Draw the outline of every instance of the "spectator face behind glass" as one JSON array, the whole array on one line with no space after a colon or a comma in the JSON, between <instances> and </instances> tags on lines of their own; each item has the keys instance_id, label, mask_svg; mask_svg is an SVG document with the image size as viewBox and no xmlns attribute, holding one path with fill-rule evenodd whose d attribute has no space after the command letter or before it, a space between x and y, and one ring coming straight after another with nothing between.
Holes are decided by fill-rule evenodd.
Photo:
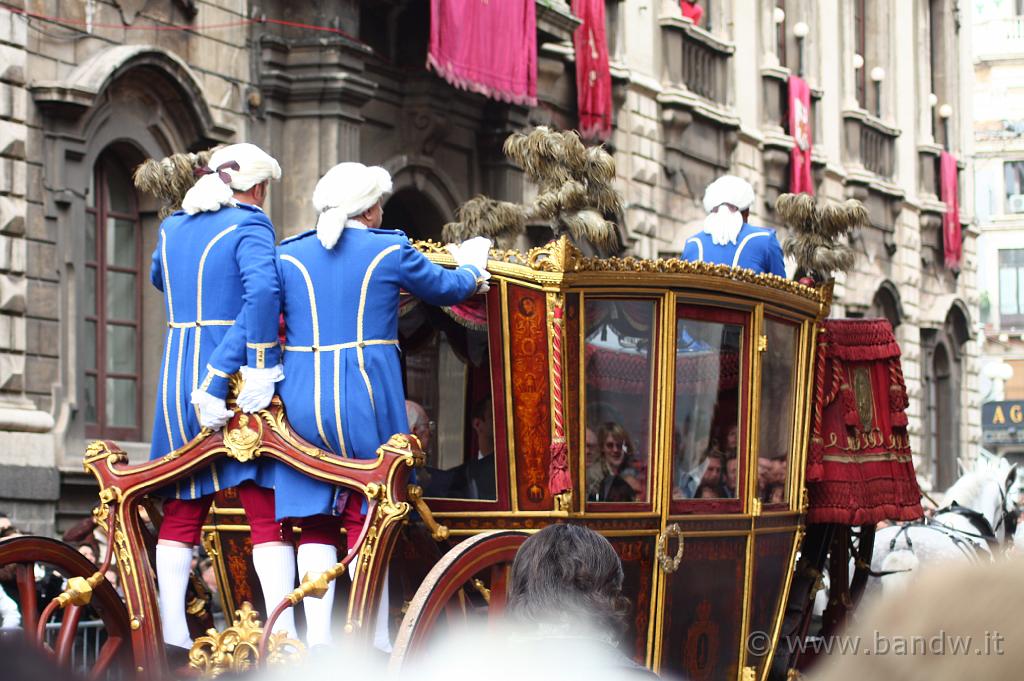
<instances>
[{"instance_id":1,"label":"spectator face behind glass","mask_svg":"<svg viewBox=\"0 0 1024 681\"><path fill-rule=\"evenodd\" d=\"M738 427L734 424L728 429L725 440L725 449L730 452L736 452L738 445Z\"/></svg>"},{"instance_id":2,"label":"spectator face behind glass","mask_svg":"<svg viewBox=\"0 0 1024 681\"><path fill-rule=\"evenodd\" d=\"M716 486L721 485L723 469L722 460L720 456L714 455L709 455L708 460L708 464L702 477L701 484L712 486Z\"/></svg>"},{"instance_id":3,"label":"spectator face behind glass","mask_svg":"<svg viewBox=\"0 0 1024 681\"><path fill-rule=\"evenodd\" d=\"M733 493L735 495L737 487L738 469L738 457L735 456L727 460L726 467L726 485Z\"/></svg>"},{"instance_id":4,"label":"spectator face behind glass","mask_svg":"<svg viewBox=\"0 0 1024 681\"><path fill-rule=\"evenodd\" d=\"M411 433L417 437L420 441L421 447L424 452L429 451L431 440L431 431L429 418L424 408L419 404L410 400L406 400L406 411Z\"/></svg>"},{"instance_id":5,"label":"spectator face behind glass","mask_svg":"<svg viewBox=\"0 0 1024 681\"><path fill-rule=\"evenodd\" d=\"M785 454L772 459L770 463L769 482L780 485L785 483L787 475L788 464Z\"/></svg>"},{"instance_id":6,"label":"spectator face behind glass","mask_svg":"<svg viewBox=\"0 0 1024 681\"><path fill-rule=\"evenodd\" d=\"M696 491L695 498L702 499L712 499L721 498L721 495L717 487L709 484L701 484Z\"/></svg>"},{"instance_id":7,"label":"spectator face behind glass","mask_svg":"<svg viewBox=\"0 0 1024 681\"><path fill-rule=\"evenodd\" d=\"M628 601L622 596L623 572L620 560L609 542L594 531L580 525L559 524L549 526L526 540L518 551L512 566L509 582L508 609L513 619L528 626L541 625L565 625L567 635L585 631L601 636L617 637L622 632Z\"/></svg>"},{"instance_id":8,"label":"spectator face behind glass","mask_svg":"<svg viewBox=\"0 0 1024 681\"><path fill-rule=\"evenodd\" d=\"M621 470L626 457L625 444L625 439L620 433L622 427L612 424L611 427L603 428L603 437L600 437L602 457L606 465L612 472L617 473Z\"/></svg>"},{"instance_id":9,"label":"spectator face behind glass","mask_svg":"<svg viewBox=\"0 0 1024 681\"><path fill-rule=\"evenodd\" d=\"M494 444L493 425L491 409L491 399L487 399L477 404L472 417L471 425L476 434L477 443L479 450L479 458L494 454Z\"/></svg>"},{"instance_id":10,"label":"spectator face behind glass","mask_svg":"<svg viewBox=\"0 0 1024 681\"><path fill-rule=\"evenodd\" d=\"M586 465L590 466L598 462L600 455L599 442L596 434L591 428L586 428L585 435L585 445Z\"/></svg>"},{"instance_id":11,"label":"spectator face behind glass","mask_svg":"<svg viewBox=\"0 0 1024 681\"><path fill-rule=\"evenodd\" d=\"M11 522L8 516L4 513L0 512L0 531L6 530L12 526Z\"/></svg>"},{"instance_id":12,"label":"spectator face behind glass","mask_svg":"<svg viewBox=\"0 0 1024 681\"><path fill-rule=\"evenodd\" d=\"M770 459L766 457L758 457L758 478L757 487L759 496L763 495L771 481L772 463Z\"/></svg>"}]
</instances>

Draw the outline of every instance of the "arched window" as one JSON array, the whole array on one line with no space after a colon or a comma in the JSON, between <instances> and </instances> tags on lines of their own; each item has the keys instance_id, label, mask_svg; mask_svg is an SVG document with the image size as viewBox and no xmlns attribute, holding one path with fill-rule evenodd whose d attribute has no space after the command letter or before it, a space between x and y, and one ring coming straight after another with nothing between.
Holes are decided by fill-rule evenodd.
<instances>
[{"instance_id":1,"label":"arched window","mask_svg":"<svg viewBox=\"0 0 1024 681\"><path fill-rule=\"evenodd\" d=\"M140 390L142 250L137 199L128 168L113 150L107 149L94 165L85 224L85 290L83 296L84 321L81 365L84 369L84 397L83 412L87 436L139 441L141 430Z\"/></svg>"}]
</instances>

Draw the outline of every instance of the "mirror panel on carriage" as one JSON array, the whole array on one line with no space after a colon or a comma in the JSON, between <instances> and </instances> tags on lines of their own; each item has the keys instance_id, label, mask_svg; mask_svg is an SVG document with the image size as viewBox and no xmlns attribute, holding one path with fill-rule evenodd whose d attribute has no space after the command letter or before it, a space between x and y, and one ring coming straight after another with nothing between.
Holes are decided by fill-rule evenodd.
<instances>
[{"instance_id":1,"label":"mirror panel on carriage","mask_svg":"<svg viewBox=\"0 0 1024 681\"><path fill-rule=\"evenodd\" d=\"M798 324L771 317L765 317L763 330L767 345L761 355L761 377L759 411L762 416L759 420L756 495L767 510L786 509L792 495L790 471L793 465L794 399L796 384L797 353L800 328Z\"/></svg>"},{"instance_id":2,"label":"mirror panel on carriage","mask_svg":"<svg viewBox=\"0 0 1024 681\"><path fill-rule=\"evenodd\" d=\"M685 304L679 304L676 313L676 330L671 502L671 513L739 512L742 507L740 499L745 468L743 464L745 415L740 408L747 393L745 386L749 370L744 357L749 313L740 311Z\"/></svg>"},{"instance_id":3,"label":"mirror panel on carriage","mask_svg":"<svg viewBox=\"0 0 1024 681\"><path fill-rule=\"evenodd\" d=\"M600 505L608 509L614 504L650 504L650 478L648 474L654 439L652 416L656 391L655 362L658 304L656 300L588 298L584 307L584 336L585 472L586 501L588 506Z\"/></svg>"}]
</instances>

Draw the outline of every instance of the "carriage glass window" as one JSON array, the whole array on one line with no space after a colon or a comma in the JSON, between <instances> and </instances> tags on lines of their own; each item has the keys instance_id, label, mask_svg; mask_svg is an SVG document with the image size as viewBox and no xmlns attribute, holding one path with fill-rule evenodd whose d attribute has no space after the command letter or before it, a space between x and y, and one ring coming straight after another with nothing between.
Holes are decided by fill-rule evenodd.
<instances>
[{"instance_id":1,"label":"carriage glass window","mask_svg":"<svg viewBox=\"0 0 1024 681\"><path fill-rule=\"evenodd\" d=\"M767 338L767 347L761 356L761 377L757 494L763 503L785 503L789 497L788 486L792 446L794 402L794 373L799 326L767 318L765 322L765 334Z\"/></svg>"},{"instance_id":2,"label":"carriage glass window","mask_svg":"<svg viewBox=\"0 0 1024 681\"><path fill-rule=\"evenodd\" d=\"M678 502L737 498L740 482L742 448L739 410L744 330L743 313L680 305L676 344L672 500Z\"/></svg>"},{"instance_id":3,"label":"carriage glass window","mask_svg":"<svg viewBox=\"0 0 1024 681\"><path fill-rule=\"evenodd\" d=\"M400 334L404 359L408 416L411 432L419 437L428 463L420 473L420 482L427 497L477 500L496 500L496 486L494 424L486 327L486 309L483 297L475 297L466 302L443 310L404 296L400 313Z\"/></svg>"},{"instance_id":4,"label":"carriage glass window","mask_svg":"<svg viewBox=\"0 0 1024 681\"><path fill-rule=\"evenodd\" d=\"M654 363L652 359L657 304L650 300L617 300L587 299L585 306L585 395L586 495L589 502L647 502L649 498L648 467L650 454L653 377Z\"/></svg>"}]
</instances>

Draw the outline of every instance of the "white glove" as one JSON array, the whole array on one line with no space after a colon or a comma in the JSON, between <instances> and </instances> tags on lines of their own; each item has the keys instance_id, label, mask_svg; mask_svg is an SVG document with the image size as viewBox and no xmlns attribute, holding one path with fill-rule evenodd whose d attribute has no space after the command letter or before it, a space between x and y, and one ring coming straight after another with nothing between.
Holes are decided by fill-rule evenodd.
<instances>
[{"instance_id":1,"label":"white glove","mask_svg":"<svg viewBox=\"0 0 1024 681\"><path fill-rule=\"evenodd\" d=\"M284 378L283 365L261 369L244 366L240 370L245 383L236 403L245 413L254 413L267 407L270 403L275 392L275 384Z\"/></svg>"},{"instance_id":2,"label":"white glove","mask_svg":"<svg viewBox=\"0 0 1024 681\"><path fill-rule=\"evenodd\" d=\"M486 293L489 289L487 282L491 274L486 270L490 248L492 244L491 240L484 237L478 236L465 241L460 244L447 244L446 249L452 254L458 266L469 265L475 267L480 273L477 282L476 293Z\"/></svg>"},{"instance_id":3,"label":"white glove","mask_svg":"<svg viewBox=\"0 0 1024 681\"><path fill-rule=\"evenodd\" d=\"M230 420L234 413L232 410L228 409L224 400L216 397L203 390L194 390L191 394L191 402L196 410L200 425L213 431L219 430Z\"/></svg>"}]
</instances>

